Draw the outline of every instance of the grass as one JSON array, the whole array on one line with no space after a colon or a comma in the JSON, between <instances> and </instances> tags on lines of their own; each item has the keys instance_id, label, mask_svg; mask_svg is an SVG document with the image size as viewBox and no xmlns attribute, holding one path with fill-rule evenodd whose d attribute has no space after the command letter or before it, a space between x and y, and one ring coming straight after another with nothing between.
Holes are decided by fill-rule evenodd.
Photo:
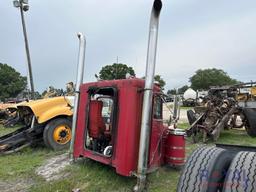
<instances>
[{"instance_id":1,"label":"grass","mask_svg":"<svg viewBox=\"0 0 256 192\"><path fill-rule=\"evenodd\" d=\"M26 178L31 176L34 172L35 168L36 167L40 166L45 160L46 159L55 155L55 153L49 149L43 148L34 149L30 148L26 148L20 152L18 152L14 154L2 156L0 158L0 163L1 167L0 172L0 176L1 180L8 180L22 177Z\"/></svg>"},{"instance_id":2,"label":"grass","mask_svg":"<svg viewBox=\"0 0 256 192\"><path fill-rule=\"evenodd\" d=\"M40 182L39 185L32 187L31 191L35 192L39 191L39 190L43 192L56 191L58 190L59 192L63 191L70 191L75 188L79 188L83 191L129 191L136 181L134 178L128 178L117 175L112 168L91 160L82 160L66 168L65 172L70 174L62 179L58 181L50 182L51 183Z\"/></svg>"},{"instance_id":3,"label":"grass","mask_svg":"<svg viewBox=\"0 0 256 192\"><path fill-rule=\"evenodd\" d=\"M7 128L3 127L0 123L0 137L9 133L13 132L19 128L20 128L20 126L16 126L9 128Z\"/></svg>"},{"instance_id":4,"label":"grass","mask_svg":"<svg viewBox=\"0 0 256 192\"><path fill-rule=\"evenodd\" d=\"M89 160L85 160L78 163L69 166L66 170L70 175L58 181L47 183L42 181L38 184L33 186L30 191L35 192L39 191L43 192L56 191L63 192L70 191L75 188L78 188L82 191L88 191L95 192L93 191L106 192L113 191L120 192L126 192L130 191L136 183L136 178L131 178L123 177L116 174L113 168L109 167L93 161ZM168 191L169 192L175 192L178 179L180 174L179 170L176 170L164 167L153 173L149 175L148 179L150 183L148 187L149 191L156 192Z\"/></svg>"},{"instance_id":5,"label":"grass","mask_svg":"<svg viewBox=\"0 0 256 192\"><path fill-rule=\"evenodd\" d=\"M243 129L232 129L230 130L224 130L221 134L219 139L218 139L217 143L228 144L240 145L249 146L256 146L256 138L251 137L247 135L246 131Z\"/></svg>"},{"instance_id":6,"label":"grass","mask_svg":"<svg viewBox=\"0 0 256 192\"><path fill-rule=\"evenodd\" d=\"M110 167L91 160L81 160L67 167L62 173L63 177L56 181L47 182L41 177L36 175L35 171L37 167L43 164L46 160L63 152L54 152L45 148L26 148L20 152L10 155L4 156L0 156L0 163L1 167L0 172L0 182L14 182L17 180L23 179L24 182L29 184L28 191L35 192L69 192L73 189L78 188L82 191L91 192L107 192L111 191L115 192L125 192L132 191L133 186L136 184L136 178L131 178L123 177L116 174L114 169ZM166 167L162 167L156 172L149 174L148 181L149 179L149 192L175 192L180 172L179 170L171 169ZM249 137L244 130L231 130L227 131L223 131L217 143L236 144L256 146L256 139ZM192 144L190 139L188 139L186 149L188 155L194 150L203 144ZM183 123L178 125L179 128L187 128L189 124ZM0 132L1 134L6 131L0 125ZM207 144L211 145L214 144L210 142Z\"/></svg>"},{"instance_id":7,"label":"grass","mask_svg":"<svg viewBox=\"0 0 256 192\"><path fill-rule=\"evenodd\" d=\"M187 129L189 127L189 123L178 123L177 126L177 128L182 129Z\"/></svg>"}]
</instances>

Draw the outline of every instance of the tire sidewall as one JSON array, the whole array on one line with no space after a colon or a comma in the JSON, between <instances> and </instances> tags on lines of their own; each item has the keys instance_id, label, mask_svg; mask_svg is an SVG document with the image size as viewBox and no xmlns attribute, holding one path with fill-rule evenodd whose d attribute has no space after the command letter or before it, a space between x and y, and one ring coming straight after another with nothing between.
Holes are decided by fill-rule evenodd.
<instances>
[{"instance_id":1,"label":"tire sidewall","mask_svg":"<svg viewBox=\"0 0 256 192\"><path fill-rule=\"evenodd\" d=\"M212 152L212 157L208 162L208 163L204 165L205 169L202 169L201 163L203 163L206 161L203 161L206 156L206 152L212 149L212 147L205 147L205 146L199 148L192 153L183 169L182 173L180 177L178 185L178 190L176 191L183 192L188 192L188 190L190 190L192 186L189 185L189 183L196 183L196 180L202 180L198 183L200 184L199 189L200 192L216 192L218 188L222 188L225 177L225 173L226 173L230 165L232 160L235 155L228 151L220 148L215 148L217 149L214 153L214 155ZM201 169L202 173L197 174L197 179L191 176L192 175L191 168L193 167L192 171L195 172L193 171L199 172L197 171ZM182 188L185 189L183 188L189 189L184 191ZM196 166L193 165L196 163ZM202 155L204 156L202 159Z\"/></svg>"},{"instance_id":2,"label":"tire sidewall","mask_svg":"<svg viewBox=\"0 0 256 192\"><path fill-rule=\"evenodd\" d=\"M209 174L208 187L207 192L215 192L219 189L221 190L223 187L224 180L229 168L232 161L236 153L231 152L231 151L226 150L219 154L218 156L214 161L209 168Z\"/></svg>"},{"instance_id":3,"label":"tire sidewall","mask_svg":"<svg viewBox=\"0 0 256 192\"><path fill-rule=\"evenodd\" d=\"M60 125L66 125L71 128L72 126L72 125L71 121L66 118L56 118L58 119L51 120L46 126L44 130L43 136L44 142L46 146L53 149L54 150L62 150L68 148L70 141L68 143L64 144L59 144L54 140L53 135L55 128L59 126Z\"/></svg>"}]
</instances>

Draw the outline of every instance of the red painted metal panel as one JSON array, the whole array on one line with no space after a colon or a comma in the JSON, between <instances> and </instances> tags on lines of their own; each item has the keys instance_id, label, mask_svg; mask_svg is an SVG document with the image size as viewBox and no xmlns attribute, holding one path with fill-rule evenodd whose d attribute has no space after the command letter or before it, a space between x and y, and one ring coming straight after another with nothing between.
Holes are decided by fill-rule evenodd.
<instances>
[{"instance_id":1,"label":"red painted metal panel","mask_svg":"<svg viewBox=\"0 0 256 192\"><path fill-rule=\"evenodd\" d=\"M140 79L127 79L125 80L102 81L84 84L79 88L81 93L80 97L78 113L78 118L76 130L74 153L74 158L83 157L89 158L110 165L116 168L116 172L121 175L127 176L131 176L133 172L135 172L137 168L139 146L141 115L143 96L144 80ZM93 152L89 150L85 149L85 131L87 122L86 115L87 117L88 99L88 91L89 87L114 87L118 90L117 97L117 107L118 107L116 119L117 121L115 135L113 135L113 152L112 157L107 157ZM161 121L152 120L151 139L149 165L150 168L158 168L163 160L162 147L162 137L164 128ZM154 92L161 90L156 86Z\"/></svg>"},{"instance_id":2,"label":"red painted metal panel","mask_svg":"<svg viewBox=\"0 0 256 192\"><path fill-rule=\"evenodd\" d=\"M151 133L149 157L149 160L148 165L149 171L154 170L159 167L160 167L163 161L164 156L163 151L163 139L165 132L166 128L163 125L163 124L162 120L157 119L153 119Z\"/></svg>"},{"instance_id":3,"label":"red painted metal panel","mask_svg":"<svg viewBox=\"0 0 256 192\"><path fill-rule=\"evenodd\" d=\"M132 87L130 85L128 89L124 87L120 89L119 96L119 113L118 130L116 139L116 147L114 165L115 163L117 173L121 174L126 176L131 175L131 172L136 171L137 165L138 153L139 147L140 125L140 121L142 102L142 92L138 92L138 87Z\"/></svg>"}]
</instances>

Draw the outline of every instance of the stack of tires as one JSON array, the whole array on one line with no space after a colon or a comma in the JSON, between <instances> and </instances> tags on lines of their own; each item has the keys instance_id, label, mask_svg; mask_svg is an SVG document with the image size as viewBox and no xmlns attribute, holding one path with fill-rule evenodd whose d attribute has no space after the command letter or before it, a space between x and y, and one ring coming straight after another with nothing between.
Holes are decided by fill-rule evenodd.
<instances>
[{"instance_id":1,"label":"stack of tires","mask_svg":"<svg viewBox=\"0 0 256 192\"><path fill-rule=\"evenodd\" d=\"M193 152L186 164L184 168L178 184L177 192L244 192L256 192L256 153L244 151L238 152L231 151L220 148L214 147L202 147Z\"/></svg>"}]
</instances>

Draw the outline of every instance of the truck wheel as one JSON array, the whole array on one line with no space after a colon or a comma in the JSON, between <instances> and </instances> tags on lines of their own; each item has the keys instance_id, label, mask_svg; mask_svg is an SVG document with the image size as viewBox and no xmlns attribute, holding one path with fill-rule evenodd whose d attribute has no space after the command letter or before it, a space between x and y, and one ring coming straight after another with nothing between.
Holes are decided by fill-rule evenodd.
<instances>
[{"instance_id":1,"label":"truck wheel","mask_svg":"<svg viewBox=\"0 0 256 192\"><path fill-rule=\"evenodd\" d=\"M194 151L187 161L187 162L180 177L178 185L177 192L190 192L194 191L199 192L215 192L221 190L225 176L223 173L227 170L232 160L233 156L226 150L220 148L214 147L202 147Z\"/></svg>"},{"instance_id":2,"label":"truck wheel","mask_svg":"<svg viewBox=\"0 0 256 192\"><path fill-rule=\"evenodd\" d=\"M43 136L44 142L46 146L55 150L60 150L68 148L71 138L71 127L72 127L71 123L72 122L65 118L60 118L52 120L45 126Z\"/></svg>"},{"instance_id":3,"label":"truck wheel","mask_svg":"<svg viewBox=\"0 0 256 192\"><path fill-rule=\"evenodd\" d=\"M254 108L246 108L244 109L245 119L246 117L245 127L247 134L252 137L256 137L256 117L255 119L256 109Z\"/></svg>"},{"instance_id":4,"label":"truck wheel","mask_svg":"<svg viewBox=\"0 0 256 192\"><path fill-rule=\"evenodd\" d=\"M227 172L227 173L224 185L223 192L252 192L256 191L256 153L252 152L250 152L242 151L237 154L233 160Z\"/></svg>"}]
</instances>

